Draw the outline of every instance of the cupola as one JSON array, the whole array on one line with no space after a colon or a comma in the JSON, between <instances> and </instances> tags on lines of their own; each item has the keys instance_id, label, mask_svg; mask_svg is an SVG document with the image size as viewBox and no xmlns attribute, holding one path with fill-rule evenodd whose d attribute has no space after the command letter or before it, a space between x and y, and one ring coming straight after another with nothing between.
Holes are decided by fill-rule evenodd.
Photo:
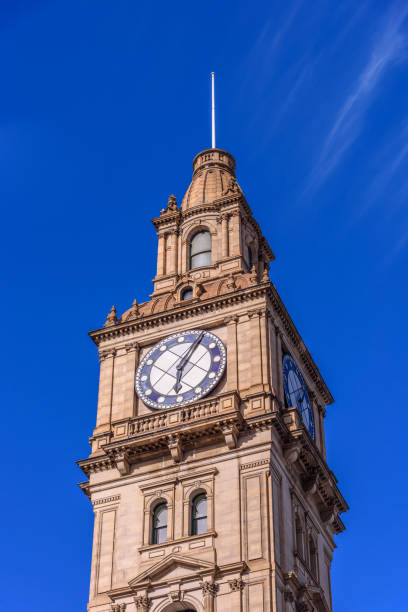
<instances>
[{"instance_id":1,"label":"cupola","mask_svg":"<svg viewBox=\"0 0 408 612\"><path fill-rule=\"evenodd\" d=\"M199 204L210 203L227 194L229 191L238 189L235 176L235 161L232 155L223 149L206 149L195 156L193 163L193 175L192 180L182 201L181 210L185 211Z\"/></svg>"}]
</instances>

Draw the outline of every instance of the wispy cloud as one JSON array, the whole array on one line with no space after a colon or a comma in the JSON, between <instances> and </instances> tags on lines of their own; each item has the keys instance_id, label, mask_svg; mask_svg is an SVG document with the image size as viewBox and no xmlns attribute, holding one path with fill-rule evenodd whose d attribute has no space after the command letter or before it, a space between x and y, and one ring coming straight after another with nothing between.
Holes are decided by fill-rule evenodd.
<instances>
[{"instance_id":1,"label":"wispy cloud","mask_svg":"<svg viewBox=\"0 0 408 612\"><path fill-rule=\"evenodd\" d=\"M246 91L248 87L255 88L259 90L267 86L272 70L273 65L278 55L280 50L284 48L284 42L302 6L302 0L298 0L292 3L290 10L285 14L281 23L277 24L275 19L268 20L255 41L245 61L243 68L243 73L245 76L242 82L242 90Z\"/></svg>"},{"instance_id":2,"label":"wispy cloud","mask_svg":"<svg viewBox=\"0 0 408 612\"><path fill-rule=\"evenodd\" d=\"M371 51L370 56L340 108L324 141L317 163L314 168L309 179L308 188L316 188L322 184L341 161L360 133L365 114L388 69L395 63L405 57L407 49L407 33L404 29L405 21L408 15L408 5L403 7L399 4L393 6L381 24L376 40Z\"/></svg>"}]
</instances>

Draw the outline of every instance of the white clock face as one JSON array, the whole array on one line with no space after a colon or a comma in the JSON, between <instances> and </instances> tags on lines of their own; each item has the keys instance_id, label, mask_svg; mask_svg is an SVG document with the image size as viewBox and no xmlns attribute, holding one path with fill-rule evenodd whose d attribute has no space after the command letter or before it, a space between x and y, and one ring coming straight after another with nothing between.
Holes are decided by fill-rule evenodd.
<instances>
[{"instance_id":1,"label":"white clock face","mask_svg":"<svg viewBox=\"0 0 408 612\"><path fill-rule=\"evenodd\" d=\"M207 331L195 329L174 334L164 339L154 346L143 358L136 372L135 384L136 392L145 404L153 408L161 409L191 403L207 395L217 384L224 373L226 362L226 348L220 339L215 335Z\"/></svg>"}]
</instances>

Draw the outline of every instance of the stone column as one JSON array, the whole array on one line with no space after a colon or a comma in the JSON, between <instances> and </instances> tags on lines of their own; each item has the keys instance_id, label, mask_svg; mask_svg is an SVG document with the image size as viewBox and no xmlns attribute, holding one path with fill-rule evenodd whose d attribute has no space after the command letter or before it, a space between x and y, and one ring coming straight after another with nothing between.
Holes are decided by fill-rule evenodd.
<instances>
[{"instance_id":1,"label":"stone column","mask_svg":"<svg viewBox=\"0 0 408 612\"><path fill-rule=\"evenodd\" d=\"M160 234L158 237L158 246L157 269L157 276L161 276L165 274L165 269L166 247L166 238L164 234Z\"/></svg>"},{"instance_id":2,"label":"stone column","mask_svg":"<svg viewBox=\"0 0 408 612\"><path fill-rule=\"evenodd\" d=\"M175 230L171 235L171 250L170 255L169 274L177 274L178 264L178 236Z\"/></svg>"},{"instance_id":3,"label":"stone column","mask_svg":"<svg viewBox=\"0 0 408 612\"><path fill-rule=\"evenodd\" d=\"M236 316L226 317L225 322L227 326L227 391L238 391L239 382L238 375L238 361L237 338L237 327L238 317Z\"/></svg>"},{"instance_id":4,"label":"stone column","mask_svg":"<svg viewBox=\"0 0 408 612\"><path fill-rule=\"evenodd\" d=\"M135 393L134 386L135 374L139 350L139 346L137 342L131 341L124 346L125 352L123 350L115 357L115 368L113 389L112 406L111 417L112 415L112 422L122 418L133 417L135 414Z\"/></svg>"},{"instance_id":5,"label":"stone column","mask_svg":"<svg viewBox=\"0 0 408 612\"><path fill-rule=\"evenodd\" d=\"M231 256L237 256L241 254L241 244L240 217L239 212L236 212L231 215L232 232L231 241Z\"/></svg>"},{"instance_id":6,"label":"stone column","mask_svg":"<svg viewBox=\"0 0 408 612\"><path fill-rule=\"evenodd\" d=\"M202 589L203 595L204 612L214 612L214 599L217 593L218 587L215 583L208 581L203 581L200 585Z\"/></svg>"},{"instance_id":7,"label":"stone column","mask_svg":"<svg viewBox=\"0 0 408 612\"><path fill-rule=\"evenodd\" d=\"M98 401L98 406L96 427L110 425L111 419L112 401L114 366L114 358L116 354L116 349L102 349L99 354L100 356L100 375Z\"/></svg>"},{"instance_id":8,"label":"stone column","mask_svg":"<svg viewBox=\"0 0 408 612\"><path fill-rule=\"evenodd\" d=\"M277 384L278 398L281 403L283 409L285 405L284 399L283 376L282 361L283 357L282 344L282 335L280 330L278 326L275 326L276 340L276 349L277 371L278 376L277 379Z\"/></svg>"},{"instance_id":9,"label":"stone column","mask_svg":"<svg viewBox=\"0 0 408 612\"><path fill-rule=\"evenodd\" d=\"M229 256L229 229L228 225L229 225L228 221L229 217L226 213L221 216L222 232L222 257L225 258Z\"/></svg>"},{"instance_id":10,"label":"stone column","mask_svg":"<svg viewBox=\"0 0 408 612\"><path fill-rule=\"evenodd\" d=\"M250 336L251 356L250 354L252 375L251 386L251 390L254 392L263 390L262 385L262 360L261 341L259 321L261 312L257 311L253 311L248 313L251 322L250 329L251 331Z\"/></svg>"},{"instance_id":11,"label":"stone column","mask_svg":"<svg viewBox=\"0 0 408 612\"><path fill-rule=\"evenodd\" d=\"M262 359L262 380L265 390L270 390L270 377L269 373L270 359L270 352L267 331L267 317L266 312L261 312L259 320L260 330L261 353Z\"/></svg>"}]
</instances>

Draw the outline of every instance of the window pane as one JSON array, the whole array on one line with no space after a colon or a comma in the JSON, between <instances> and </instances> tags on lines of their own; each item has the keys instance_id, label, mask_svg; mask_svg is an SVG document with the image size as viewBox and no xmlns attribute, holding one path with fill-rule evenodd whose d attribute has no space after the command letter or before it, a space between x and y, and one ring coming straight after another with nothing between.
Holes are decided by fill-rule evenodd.
<instances>
[{"instance_id":1,"label":"window pane","mask_svg":"<svg viewBox=\"0 0 408 612\"><path fill-rule=\"evenodd\" d=\"M167 527L161 527L156 530L156 534L155 543L159 544L165 542L167 537Z\"/></svg>"},{"instance_id":2,"label":"window pane","mask_svg":"<svg viewBox=\"0 0 408 612\"><path fill-rule=\"evenodd\" d=\"M207 252L205 253L200 253L191 257L191 268L194 268L211 264L211 252Z\"/></svg>"},{"instance_id":3,"label":"window pane","mask_svg":"<svg viewBox=\"0 0 408 612\"><path fill-rule=\"evenodd\" d=\"M205 251L211 251L211 236L209 231L201 231L194 235L191 244L191 254L192 256L198 253Z\"/></svg>"},{"instance_id":4,"label":"window pane","mask_svg":"<svg viewBox=\"0 0 408 612\"><path fill-rule=\"evenodd\" d=\"M195 519L194 523L195 523L194 527L194 531L193 535L204 534L207 530L207 518L206 517L202 518Z\"/></svg>"},{"instance_id":5,"label":"window pane","mask_svg":"<svg viewBox=\"0 0 408 612\"><path fill-rule=\"evenodd\" d=\"M167 506L163 505L160 505L156 510L154 516L154 526L158 528L167 526Z\"/></svg>"},{"instance_id":6,"label":"window pane","mask_svg":"<svg viewBox=\"0 0 408 612\"><path fill-rule=\"evenodd\" d=\"M193 292L192 288L188 287L182 291L182 300L184 300L189 299L193 297Z\"/></svg>"},{"instance_id":7,"label":"window pane","mask_svg":"<svg viewBox=\"0 0 408 612\"><path fill-rule=\"evenodd\" d=\"M195 505L194 511L195 517L195 518L199 518L206 517L207 513L207 502L205 498L206 497L200 497L202 498L197 499L194 505Z\"/></svg>"}]
</instances>

